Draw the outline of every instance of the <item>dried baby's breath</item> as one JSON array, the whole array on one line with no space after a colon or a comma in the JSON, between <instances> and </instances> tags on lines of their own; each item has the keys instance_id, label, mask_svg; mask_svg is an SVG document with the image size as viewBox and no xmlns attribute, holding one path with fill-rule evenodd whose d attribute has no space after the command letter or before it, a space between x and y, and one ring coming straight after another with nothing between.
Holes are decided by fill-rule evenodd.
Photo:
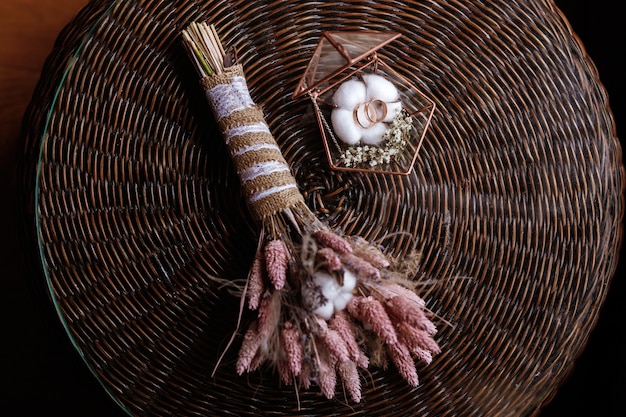
<instances>
[{"instance_id":1,"label":"dried baby's breath","mask_svg":"<svg viewBox=\"0 0 626 417\"><path fill-rule=\"evenodd\" d=\"M413 119L403 108L395 117L387 130L383 136L383 142L381 146L361 145L360 144L349 146L342 154L340 158L343 165L347 167L359 167L368 166L372 168L389 163L404 152L413 126Z\"/></svg>"}]
</instances>

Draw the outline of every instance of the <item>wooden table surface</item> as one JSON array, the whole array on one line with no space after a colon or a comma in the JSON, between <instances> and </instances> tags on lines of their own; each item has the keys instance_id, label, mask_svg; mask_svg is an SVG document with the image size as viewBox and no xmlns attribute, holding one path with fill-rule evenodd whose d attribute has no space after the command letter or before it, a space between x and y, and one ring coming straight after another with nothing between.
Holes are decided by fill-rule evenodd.
<instances>
[{"instance_id":1,"label":"wooden table surface","mask_svg":"<svg viewBox=\"0 0 626 417\"><path fill-rule=\"evenodd\" d=\"M85 4L88 0L0 0L0 188L5 196L5 203L0 205L1 244L0 257L3 284L0 288L3 332L0 368L0 415L13 416L37 415L41 407L48 413L66 416L123 416L122 412L92 377L64 337L50 333L29 292L27 281L38 277L27 276L21 263L17 235L20 231L13 212L16 189L15 168L24 144L20 140L21 121L41 73L42 67L60 31ZM626 407L622 398L626 391L624 301L623 256L598 324L572 374L552 402L541 412L541 417L595 415L622 417L626 414ZM624 103L626 96L624 85L626 41L617 2L606 0L562 0L556 2L565 13L597 66L602 80L608 91L618 128L618 136L624 139Z\"/></svg>"},{"instance_id":2,"label":"wooden table surface","mask_svg":"<svg viewBox=\"0 0 626 417\"><path fill-rule=\"evenodd\" d=\"M45 62L60 31L89 0L0 0L0 188L5 195L5 203L0 205L0 267L2 272L1 321L3 330L0 381L0 415L9 417L38 415L42 409L50 413L65 416L123 416L118 407L105 395L65 340L48 332L46 323L30 295L27 280L40 278L27 276L21 262L17 236L20 231L14 210L16 190L16 163L22 153L20 134L23 115L31 98Z\"/></svg>"}]
</instances>

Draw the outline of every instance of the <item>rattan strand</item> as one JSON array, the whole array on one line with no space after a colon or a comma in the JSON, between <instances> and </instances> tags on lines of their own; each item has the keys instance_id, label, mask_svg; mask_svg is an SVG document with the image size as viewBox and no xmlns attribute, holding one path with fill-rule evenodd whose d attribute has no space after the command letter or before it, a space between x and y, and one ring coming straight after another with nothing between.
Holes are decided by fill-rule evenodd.
<instances>
[{"instance_id":1,"label":"rattan strand","mask_svg":"<svg viewBox=\"0 0 626 417\"><path fill-rule=\"evenodd\" d=\"M342 2L270 1L124 1L92 1L62 33L49 59L24 122L23 209L34 257L41 252L45 274L37 283L49 289L70 337L104 386L124 409L135 415L318 415L521 416L536 412L557 387L584 346L614 272L621 235L623 167L610 109L594 68L563 17L550 1L467 1ZM253 255L256 229L242 199L236 177L179 38L180 30L193 19L214 22L227 46L236 46L255 100L260 104L309 205L335 228L385 244L394 255L403 256L414 244L422 250L421 264L415 273L430 308L452 325L439 321L442 354L429 366L420 368L421 386L411 390L393 369L373 369L365 378L362 403L355 405L326 400L314 389L297 394L267 372L236 377L231 353L212 379L212 369L235 324L238 300L208 278L214 275L230 279L243 278ZM309 103L290 98L322 30L395 30L405 36L380 52L437 103L437 110L411 175L405 178L330 172Z\"/></svg>"}]
</instances>

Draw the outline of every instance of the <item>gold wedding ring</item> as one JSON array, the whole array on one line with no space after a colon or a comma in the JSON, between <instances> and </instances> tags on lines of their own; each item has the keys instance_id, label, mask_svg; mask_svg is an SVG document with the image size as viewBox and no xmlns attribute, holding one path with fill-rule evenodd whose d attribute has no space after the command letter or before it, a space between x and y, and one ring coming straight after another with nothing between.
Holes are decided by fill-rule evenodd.
<instances>
[{"instance_id":1,"label":"gold wedding ring","mask_svg":"<svg viewBox=\"0 0 626 417\"><path fill-rule=\"evenodd\" d=\"M375 99L364 103L359 103L354 107L353 114L354 121L362 128L366 129L371 127L374 124L384 120L386 118L388 110L385 102L379 99ZM362 121L360 115L360 109L363 108L363 115L366 120ZM364 122L370 122L366 126Z\"/></svg>"}]
</instances>

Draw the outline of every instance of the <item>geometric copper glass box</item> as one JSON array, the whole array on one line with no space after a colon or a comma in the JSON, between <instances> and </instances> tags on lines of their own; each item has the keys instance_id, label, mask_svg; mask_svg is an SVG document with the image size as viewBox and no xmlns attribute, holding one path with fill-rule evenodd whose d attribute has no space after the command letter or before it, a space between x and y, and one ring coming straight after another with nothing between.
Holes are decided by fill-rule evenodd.
<instances>
[{"instance_id":1,"label":"geometric copper glass box","mask_svg":"<svg viewBox=\"0 0 626 417\"><path fill-rule=\"evenodd\" d=\"M345 32L339 31L328 31L323 33L304 73L294 93L294 98L307 94L311 99L330 166L336 170L402 175L410 175L435 109L435 103L418 89L406 78L398 73L376 53L379 49L399 38L401 34L394 32L362 31Z\"/></svg>"}]
</instances>

